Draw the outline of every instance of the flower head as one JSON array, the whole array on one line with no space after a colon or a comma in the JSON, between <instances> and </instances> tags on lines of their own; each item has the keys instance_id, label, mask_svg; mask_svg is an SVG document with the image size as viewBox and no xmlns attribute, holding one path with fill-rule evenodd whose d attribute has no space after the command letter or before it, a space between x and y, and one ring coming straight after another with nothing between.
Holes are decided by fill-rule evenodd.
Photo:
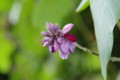
<instances>
[{"instance_id":1,"label":"flower head","mask_svg":"<svg viewBox=\"0 0 120 80\"><path fill-rule=\"evenodd\" d=\"M66 33L69 32L71 30L74 25L75 24L69 24L65 25L63 29L61 30L58 29L58 25L55 25L50 23L46 23L46 27L48 31L49 32L42 32L42 34L44 37L45 38L41 40L41 41L43 45L44 46L45 46L49 47L49 51L52 53L54 53L58 50L59 50L59 54L62 59L67 59L70 53L73 53L75 48L76 43L76 39L72 34Z\"/></svg>"}]
</instances>

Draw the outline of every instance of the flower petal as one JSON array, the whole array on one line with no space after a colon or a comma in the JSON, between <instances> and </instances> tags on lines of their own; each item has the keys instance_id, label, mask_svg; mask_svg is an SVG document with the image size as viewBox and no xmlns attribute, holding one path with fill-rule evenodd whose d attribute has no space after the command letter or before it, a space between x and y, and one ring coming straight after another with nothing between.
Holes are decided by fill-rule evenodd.
<instances>
[{"instance_id":1,"label":"flower petal","mask_svg":"<svg viewBox=\"0 0 120 80\"><path fill-rule=\"evenodd\" d=\"M70 46L69 49L70 53L73 53L75 49L76 45L76 43L72 43L68 46Z\"/></svg>"},{"instance_id":2,"label":"flower petal","mask_svg":"<svg viewBox=\"0 0 120 80\"><path fill-rule=\"evenodd\" d=\"M65 53L60 50L59 52L59 56L63 59L67 59L69 55L69 53Z\"/></svg>"},{"instance_id":3,"label":"flower petal","mask_svg":"<svg viewBox=\"0 0 120 80\"><path fill-rule=\"evenodd\" d=\"M43 44L43 46L48 46L49 42L50 41L45 41Z\"/></svg>"},{"instance_id":4,"label":"flower petal","mask_svg":"<svg viewBox=\"0 0 120 80\"><path fill-rule=\"evenodd\" d=\"M59 45L55 39L54 44L55 51L59 49Z\"/></svg>"},{"instance_id":5,"label":"flower petal","mask_svg":"<svg viewBox=\"0 0 120 80\"><path fill-rule=\"evenodd\" d=\"M68 44L67 40L63 39L62 42L59 47L59 56L63 59L67 59L70 52L69 51L69 42Z\"/></svg>"},{"instance_id":6,"label":"flower petal","mask_svg":"<svg viewBox=\"0 0 120 80\"><path fill-rule=\"evenodd\" d=\"M49 38L47 37L43 38L45 39L39 40L42 42L43 46L47 46L45 45L49 43L45 43L48 42Z\"/></svg>"},{"instance_id":7,"label":"flower petal","mask_svg":"<svg viewBox=\"0 0 120 80\"><path fill-rule=\"evenodd\" d=\"M65 25L62 31L63 35L64 34L71 30L74 25L75 24L69 24Z\"/></svg>"},{"instance_id":8,"label":"flower petal","mask_svg":"<svg viewBox=\"0 0 120 80\"><path fill-rule=\"evenodd\" d=\"M58 25L56 25L46 22L46 27L48 30L48 31L52 32L56 32L58 29Z\"/></svg>"},{"instance_id":9,"label":"flower petal","mask_svg":"<svg viewBox=\"0 0 120 80\"><path fill-rule=\"evenodd\" d=\"M69 53L69 42L67 40L63 40L60 46L62 51L65 53Z\"/></svg>"},{"instance_id":10,"label":"flower petal","mask_svg":"<svg viewBox=\"0 0 120 80\"><path fill-rule=\"evenodd\" d=\"M49 37L50 35L50 33L48 32L42 32L41 34L45 37Z\"/></svg>"},{"instance_id":11,"label":"flower petal","mask_svg":"<svg viewBox=\"0 0 120 80\"><path fill-rule=\"evenodd\" d=\"M45 37L44 39L40 40L42 42L43 46L49 46L53 43L54 39L51 37Z\"/></svg>"},{"instance_id":12,"label":"flower petal","mask_svg":"<svg viewBox=\"0 0 120 80\"><path fill-rule=\"evenodd\" d=\"M55 49L53 45L50 45L49 47L49 51L52 53L56 52L55 51Z\"/></svg>"},{"instance_id":13,"label":"flower petal","mask_svg":"<svg viewBox=\"0 0 120 80\"><path fill-rule=\"evenodd\" d=\"M59 43L62 43L63 38L62 37L58 37L57 40Z\"/></svg>"}]
</instances>

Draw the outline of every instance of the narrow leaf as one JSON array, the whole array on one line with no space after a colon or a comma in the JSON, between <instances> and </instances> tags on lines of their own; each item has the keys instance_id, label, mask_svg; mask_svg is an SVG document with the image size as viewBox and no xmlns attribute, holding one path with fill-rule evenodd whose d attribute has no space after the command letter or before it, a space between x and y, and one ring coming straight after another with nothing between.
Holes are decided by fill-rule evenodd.
<instances>
[{"instance_id":1,"label":"narrow leaf","mask_svg":"<svg viewBox=\"0 0 120 80\"><path fill-rule=\"evenodd\" d=\"M104 78L104 80L106 80L106 76L107 70L106 70L108 62L110 58L113 45L113 30L115 26L115 25L119 19L120 17L120 0L90 0L90 5L92 13L93 19L94 20L95 32L97 40L98 48L100 57L102 72L102 74Z\"/></svg>"},{"instance_id":2,"label":"narrow leaf","mask_svg":"<svg viewBox=\"0 0 120 80\"><path fill-rule=\"evenodd\" d=\"M79 5L77 9L76 8L76 12L80 12L86 9L89 5L89 0L82 0Z\"/></svg>"}]
</instances>

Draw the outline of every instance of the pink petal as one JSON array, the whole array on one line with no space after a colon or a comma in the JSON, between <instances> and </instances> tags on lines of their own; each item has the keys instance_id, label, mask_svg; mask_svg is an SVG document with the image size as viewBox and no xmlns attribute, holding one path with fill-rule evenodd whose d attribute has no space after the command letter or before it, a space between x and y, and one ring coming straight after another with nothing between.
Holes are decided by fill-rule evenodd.
<instances>
[{"instance_id":1,"label":"pink petal","mask_svg":"<svg viewBox=\"0 0 120 80\"><path fill-rule=\"evenodd\" d=\"M59 56L63 59L67 59L69 55L69 53L63 53L60 49L59 54Z\"/></svg>"},{"instance_id":2,"label":"pink petal","mask_svg":"<svg viewBox=\"0 0 120 80\"><path fill-rule=\"evenodd\" d=\"M63 40L60 46L61 50L65 53L73 53L75 48L76 43L74 42L75 43L68 41L70 40Z\"/></svg>"},{"instance_id":3,"label":"pink petal","mask_svg":"<svg viewBox=\"0 0 120 80\"><path fill-rule=\"evenodd\" d=\"M58 25L56 25L46 22L46 27L48 30L48 31L52 32L56 32L58 29Z\"/></svg>"},{"instance_id":4,"label":"pink petal","mask_svg":"<svg viewBox=\"0 0 120 80\"><path fill-rule=\"evenodd\" d=\"M63 59L67 59L69 55L69 42L68 44L67 40L64 40L64 38L59 48L59 56Z\"/></svg>"},{"instance_id":5,"label":"pink petal","mask_svg":"<svg viewBox=\"0 0 120 80\"><path fill-rule=\"evenodd\" d=\"M42 42L43 46L48 46L49 42L49 37L45 37L44 39L40 40Z\"/></svg>"},{"instance_id":6,"label":"pink petal","mask_svg":"<svg viewBox=\"0 0 120 80\"><path fill-rule=\"evenodd\" d=\"M65 25L62 31L63 35L64 34L71 30L74 25L75 24L69 24Z\"/></svg>"},{"instance_id":7,"label":"pink petal","mask_svg":"<svg viewBox=\"0 0 120 80\"><path fill-rule=\"evenodd\" d=\"M43 45L43 46L47 46L49 43L49 41L45 41Z\"/></svg>"},{"instance_id":8,"label":"pink petal","mask_svg":"<svg viewBox=\"0 0 120 80\"><path fill-rule=\"evenodd\" d=\"M52 24L47 22L46 23L46 27L48 31L52 32L52 26L51 28Z\"/></svg>"},{"instance_id":9,"label":"pink petal","mask_svg":"<svg viewBox=\"0 0 120 80\"><path fill-rule=\"evenodd\" d=\"M55 51L58 50L59 46L59 45L55 39L54 43L54 47Z\"/></svg>"},{"instance_id":10,"label":"pink petal","mask_svg":"<svg viewBox=\"0 0 120 80\"><path fill-rule=\"evenodd\" d=\"M65 53L69 53L69 42L67 40L63 40L60 46L62 51Z\"/></svg>"},{"instance_id":11,"label":"pink petal","mask_svg":"<svg viewBox=\"0 0 120 80\"><path fill-rule=\"evenodd\" d=\"M48 32L42 32L41 34L45 37L49 37L50 35L50 33Z\"/></svg>"},{"instance_id":12,"label":"pink petal","mask_svg":"<svg viewBox=\"0 0 120 80\"><path fill-rule=\"evenodd\" d=\"M49 51L52 53L56 52L55 51L54 46L52 45L50 46L49 47Z\"/></svg>"},{"instance_id":13,"label":"pink petal","mask_svg":"<svg viewBox=\"0 0 120 80\"><path fill-rule=\"evenodd\" d=\"M76 45L76 43L71 43L69 49L70 53L73 53L75 49Z\"/></svg>"},{"instance_id":14,"label":"pink petal","mask_svg":"<svg viewBox=\"0 0 120 80\"><path fill-rule=\"evenodd\" d=\"M62 43L62 39L63 41L62 37L58 37L57 41L60 43Z\"/></svg>"}]
</instances>

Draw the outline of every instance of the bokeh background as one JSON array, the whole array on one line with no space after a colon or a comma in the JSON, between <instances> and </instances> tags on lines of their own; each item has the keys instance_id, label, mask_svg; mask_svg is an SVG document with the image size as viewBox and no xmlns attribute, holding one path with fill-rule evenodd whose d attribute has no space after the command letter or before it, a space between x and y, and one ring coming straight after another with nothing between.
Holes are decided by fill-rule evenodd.
<instances>
[{"instance_id":1,"label":"bokeh background","mask_svg":"<svg viewBox=\"0 0 120 80\"><path fill-rule=\"evenodd\" d=\"M69 32L72 33L77 38L77 42L82 45L92 50L97 52L97 45L95 37L93 21L89 6L86 10L85 10L80 13L76 13L75 11L80 2L80 0L0 0L0 80L102 80L100 65L99 58L93 55L87 53L77 48L75 50L74 54L71 54L67 60L62 60L59 56L58 52L57 51L54 55L49 52L47 47L43 47L40 41L43 37L40 34L41 31L45 31L45 23L48 22L55 23L59 24L60 29L62 29L65 24L71 23L75 24L75 27ZM108 80L120 80L120 63L116 63L110 62L108 66ZM120 56L120 23L117 24L114 30L114 38L115 38L112 56Z\"/></svg>"}]
</instances>

